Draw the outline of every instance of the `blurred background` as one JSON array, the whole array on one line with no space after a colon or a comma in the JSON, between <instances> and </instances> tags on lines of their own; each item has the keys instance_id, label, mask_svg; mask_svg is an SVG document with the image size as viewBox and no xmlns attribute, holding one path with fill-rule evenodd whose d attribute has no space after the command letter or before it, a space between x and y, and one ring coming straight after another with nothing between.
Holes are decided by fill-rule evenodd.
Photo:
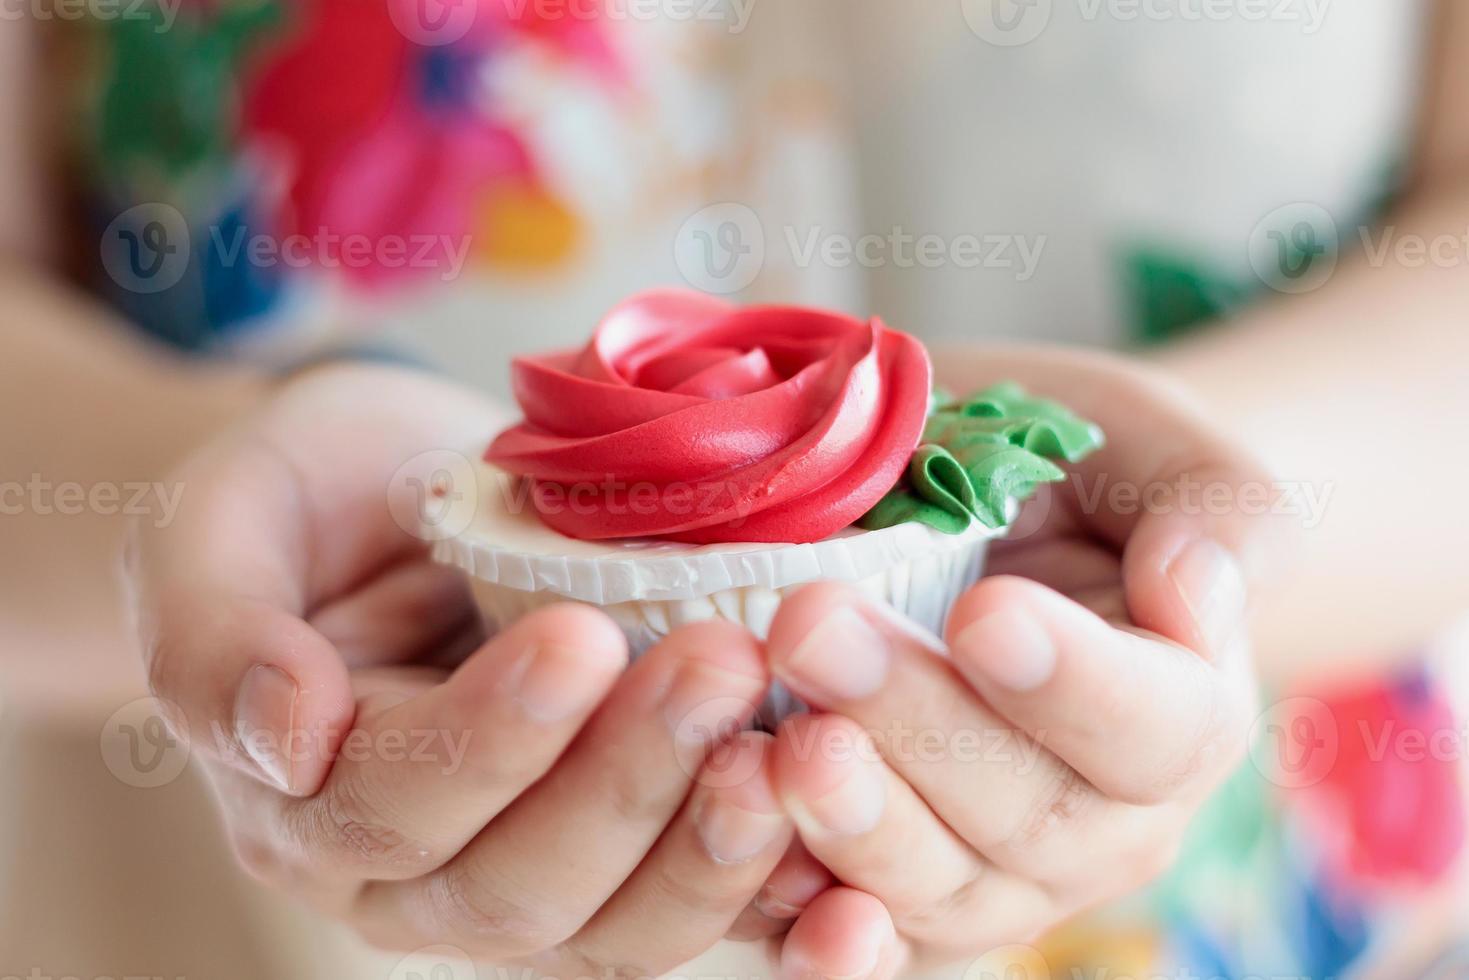
<instances>
[{"instance_id":1,"label":"blurred background","mask_svg":"<svg viewBox=\"0 0 1469 980\"><path fill-rule=\"evenodd\" d=\"M1016 339L1122 348L1172 367L1288 478L1318 490L1318 522L1284 611L1266 611L1268 725L1397 723L1444 736L1445 751L1398 767L1350 757L1304 780L1265 748L1207 818L1190 872L1152 897L1147 924L1081 925L1047 945L1052 966L1109 964L1113 974L1189 967L1230 978L1263 961L1311 976L1469 977L1449 952L1462 934L1464 671L1462 507L1439 518L1446 546L1409 545L1420 584L1370 570L1397 542L1390 526L1421 480L1445 480L1440 460L1393 458L1396 418L1372 421L1373 403L1422 404L1416 418L1448 445L1461 434L1462 306L1419 310L1396 295L1370 310L1411 309L1414 321L1349 364L1323 331L1270 329L1292 315L1354 336L1364 261L1386 275L1420 270L1378 229L1415 187L1427 116L1444 106L1441 40L1458 26L1427 0L1155 0L796 0L19 0L0 12L0 566L0 976L256 978L460 976L362 950L347 934L263 893L235 869L203 788L147 693L118 573L125 524L169 512L171 465L263 398L283 374L320 357L407 358L506 397L510 355L583 341L603 310L639 287L679 284L744 301L811 303L880 316L932 343ZM721 975L764 976L757 959L737 951L708 969ZM1463 278L1462 250L1427 271ZM1416 594L1414 621L1404 626L1397 588ZM1370 417L1339 437L1332 422L1356 411Z\"/></svg>"}]
</instances>

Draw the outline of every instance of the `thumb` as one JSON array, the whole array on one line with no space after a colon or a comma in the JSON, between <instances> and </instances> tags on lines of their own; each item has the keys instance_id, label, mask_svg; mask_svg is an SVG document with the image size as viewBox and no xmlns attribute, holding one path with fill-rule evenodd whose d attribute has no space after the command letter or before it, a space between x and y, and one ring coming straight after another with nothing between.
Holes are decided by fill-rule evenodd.
<instances>
[{"instance_id":1,"label":"thumb","mask_svg":"<svg viewBox=\"0 0 1469 980\"><path fill-rule=\"evenodd\" d=\"M1247 640L1248 615L1271 580L1278 576L1293 537L1291 523L1276 514L1277 487L1264 470L1244 456L1216 456L1213 462L1165 475L1154 483L1168 491L1156 495L1136 524L1123 550L1123 578L1129 615L1138 626L1174 640L1212 660L1222 659Z\"/></svg>"},{"instance_id":2,"label":"thumb","mask_svg":"<svg viewBox=\"0 0 1469 980\"><path fill-rule=\"evenodd\" d=\"M347 669L334 646L302 619L305 593L295 483L287 467L264 451L236 448L212 450L188 463L178 476L185 492L173 520L162 527L140 523L133 528L125 568L150 686L170 723L181 729L204 760L241 769L292 795L310 795L320 787L355 710Z\"/></svg>"}]
</instances>

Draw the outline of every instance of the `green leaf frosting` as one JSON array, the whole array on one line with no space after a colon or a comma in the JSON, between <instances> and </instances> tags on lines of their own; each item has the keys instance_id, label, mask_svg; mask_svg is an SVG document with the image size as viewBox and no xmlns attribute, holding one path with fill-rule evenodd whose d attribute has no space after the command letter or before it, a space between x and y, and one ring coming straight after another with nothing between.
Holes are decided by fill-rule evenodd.
<instances>
[{"instance_id":1,"label":"green leaf frosting","mask_svg":"<svg viewBox=\"0 0 1469 980\"><path fill-rule=\"evenodd\" d=\"M1029 397L1019 385L1006 382L984 390L962 403L952 403L938 396L904 478L857 523L865 529L876 529L916 520L946 533L961 533L976 520L993 530L1006 524L1011 503L1031 497L1040 483L1062 480L1065 474L1051 459L1077 462L1104 443L1101 429L1055 402Z\"/></svg>"}]
</instances>

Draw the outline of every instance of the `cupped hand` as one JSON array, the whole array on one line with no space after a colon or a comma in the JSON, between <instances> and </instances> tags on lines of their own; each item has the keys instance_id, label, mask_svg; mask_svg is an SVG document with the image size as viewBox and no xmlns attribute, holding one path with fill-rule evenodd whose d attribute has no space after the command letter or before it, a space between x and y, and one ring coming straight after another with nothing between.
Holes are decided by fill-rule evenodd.
<instances>
[{"instance_id":1,"label":"cupped hand","mask_svg":"<svg viewBox=\"0 0 1469 980\"><path fill-rule=\"evenodd\" d=\"M474 446L496 427L495 409L469 393L423 374L383 367L321 368L287 385L260 413L189 460L175 477L184 488L181 506L168 527L140 527L128 563L151 684L202 759L241 863L262 880L347 922L375 944L402 951L447 944L479 959L528 962L557 975L599 975L604 967L655 976L705 950L732 928L754 937L782 929L829 880L792 841L792 824L773 796L770 735L739 734L769 684L764 651L749 634L728 624L704 623L679 630L628 669L625 640L609 619L587 606L553 606L529 615L486 643L461 575L429 562L425 545L391 517L437 461L425 448Z\"/></svg>"},{"instance_id":2,"label":"cupped hand","mask_svg":"<svg viewBox=\"0 0 1469 980\"><path fill-rule=\"evenodd\" d=\"M1010 377L1102 424L1109 444L1021 515L1014 538L992 545L986 578L961 597L951 611L944 640L926 635L844 586L811 585L782 604L767 644L774 673L813 708L780 726L773 758L776 788L808 849L843 883L812 901L783 940L780 960L788 976L886 977L911 964L929 965L975 957L997 946L1028 941L1077 911L1134 890L1170 865L1190 817L1241 757L1255 702L1245 616L1282 542L1269 510L1270 478L1173 388L1137 367L1090 355L1015 352L987 355L956 392Z\"/></svg>"}]
</instances>

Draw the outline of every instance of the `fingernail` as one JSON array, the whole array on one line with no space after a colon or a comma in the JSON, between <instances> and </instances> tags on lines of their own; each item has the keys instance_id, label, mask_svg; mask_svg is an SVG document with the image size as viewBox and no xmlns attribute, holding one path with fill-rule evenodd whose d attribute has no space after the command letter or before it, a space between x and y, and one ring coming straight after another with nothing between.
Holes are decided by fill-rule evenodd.
<instances>
[{"instance_id":1,"label":"fingernail","mask_svg":"<svg viewBox=\"0 0 1469 980\"><path fill-rule=\"evenodd\" d=\"M804 812L831 833L843 836L852 836L869 832L875 828L881 819L885 805L886 785L879 767L860 760L852 760L846 767L846 776L835 788L816 798L794 800L795 808Z\"/></svg>"},{"instance_id":2,"label":"fingernail","mask_svg":"<svg viewBox=\"0 0 1469 980\"><path fill-rule=\"evenodd\" d=\"M835 881L830 872L813 860L810 864L790 864L783 862L773 871L753 903L757 910L768 917L776 919L796 919L802 911Z\"/></svg>"},{"instance_id":3,"label":"fingernail","mask_svg":"<svg viewBox=\"0 0 1469 980\"><path fill-rule=\"evenodd\" d=\"M767 885L756 897L753 902L754 907L763 915L769 918L781 920L796 919L804 909L784 901L773 893Z\"/></svg>"},{"instance_id":4,"label":"fingernail","mask_svg":"<svg viewBox=\"0 0 1469 980\"><path fill-rule=\"evenodd\" d=\"M696 816L696 826L700 837L711 858L722 864L737 864L747 862L767 849L781 834L786 825L786 816L778 813L762 813L744 809L725 799L714 797L707 800Z\"/></svg>"},{"instance_id":5,"label":"fingernail","mask_svg":"<svg viewBox=\"0 0 1469 980\"><path fill-rule=\"evenodd\" d=\"M753 688L760 682L749 675L723 669L703 661L691 660L682 664L663 698L662 714L678 744L700 747L727 740L740 732L748 718L754 713Z\"/></svg>"},{"instance_id":6,"label":"fingernail","mask_svg":"<svg viewBox=\"0 0 1469 980\"><path fill-rule=\"evenodd\" d=\"M797 682L801 693L813 694L816 700L839 701L861 700L875 694L886 682L891 660L891 651L887 640L855 607L843 606L834 610L814 627L796 646L785 660L784 668Z\"/></svg>"},{"instance_id":7,"label":"fingernail","mask_svg":"<svg viewBox=\"0 0 1469 980\"><path fill-rule=\"evenodd\" d=\"M955 636L953 652L961 667L970 666L1000 686L1018 692L1033 691L1045 684L1054 674L1057 657L1056 649L1047 631L1028 611L1012 606L1008 606L983 616L966 626Z\"/></svg>"},{"instance_id":8,"label":"fingernail","mask_svg":"<svg viewBox=\"0 0 1469 980\"><path fill-rule=\"evenodd\" d=\"M512 680L515 699L527 716L541 724L554 724L591 709L606 688L605 670L593 664L587 655L574 649L553 645L534 648L523 659L517 675Z\"/></svg>"},{"instance_id":9,"label":"fingernail","mask_svg":"<svg viewBox=\"0 0 1469 980\"><path fill-rule=\"evenodd\" d=\"M1217 656L1223 653L1241 627L1246 607L1246 589L1239 563L1229 550L1212 539L1199 538L1187 545L1169 562L1167 573L1195 621L1210 655Z\"/></svg>"},{"instance_id":10,"label":"fingernail","mask_svg":"<svg viewBox=\"0 0 1469 980\"><path fill-rule=\"evenodd\" d=\"M245 752L277 787L289 793L292 787L292 772L290 749L294 727L294 712L298 686L288 674L274 665L256 665L247 671L238 691L234 709L236 736Z\"/></svg>"}]
</instances>

